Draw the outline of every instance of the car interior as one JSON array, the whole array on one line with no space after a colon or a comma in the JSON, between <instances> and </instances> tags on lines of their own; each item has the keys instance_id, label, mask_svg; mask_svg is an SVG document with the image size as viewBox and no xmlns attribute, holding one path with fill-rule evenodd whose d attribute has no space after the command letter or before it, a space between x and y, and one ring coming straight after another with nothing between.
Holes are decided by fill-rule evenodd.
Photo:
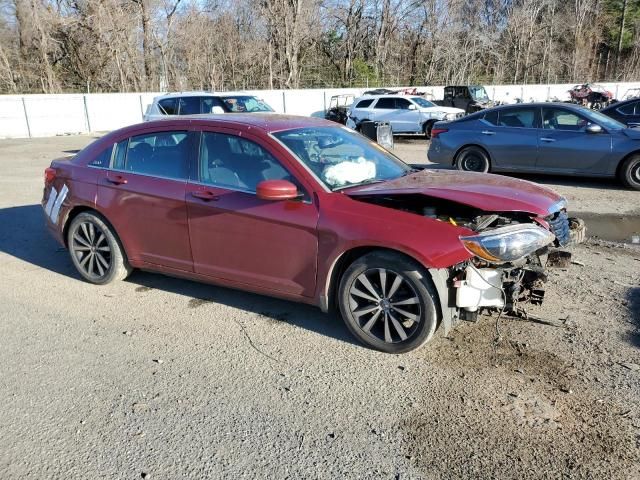
<instances>
[{"instance_id":1,"label":"car interior","mask_svg":"<svg viewBox=\"0 0 640 480\"><path fill-rule=\"evenodd\" d=\"M188 147L188 135L184 132L162 132L162 133L131 138L126 159L125 170L137 173L147 174L170 178L187 178L187 166L184 160L186 156Z\"/></svg>"},{"instance_id":2,"label":"car interior","mask_svg":"<svg viewBox=\"0 0 640 480\"><path fill-rule=\"evenodd\" d=\"M252 142L224 134L207 132L203 134L203 139L201 143L200 170L201 181L208 184L247 189L255 191L257 186L261 181L271 179L284 179L292 181L292 177L270 154Z\"/></svg>"}]
</instances>

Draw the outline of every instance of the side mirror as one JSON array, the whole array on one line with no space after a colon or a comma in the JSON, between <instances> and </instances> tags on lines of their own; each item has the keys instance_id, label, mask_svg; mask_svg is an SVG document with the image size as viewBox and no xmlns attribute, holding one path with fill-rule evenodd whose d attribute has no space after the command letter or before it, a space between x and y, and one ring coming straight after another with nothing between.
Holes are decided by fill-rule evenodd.
<instances>
[{"instance_id":1,"label":"side mirror","mask_svg":"<svg viewBox=\"0 0 640 480\"><path fill-rule=\"evenodd\" d=\"M292 183L286 180L264 180L257 185L256 191L257 197L263 200L275 201L284 200L291 200L299 198L299 193L296 186Z\"/></svg>"},{"instance_id":2,"label":"side mirror","mask_svg":"<svg viewBox=\"0 0 640 480\"><path fill-rule=\"evenodd\" d=\"M408 107L409 110L415 110L417 109L416 105L412 104L411 103Z\"/></svg>"},{"instance_id":3,"label":"side mirror","mask_svg":"<svg viewBox=\"0 0 640 480\"><path fill-rule=\"evenodd\" d=\"M213 106L211 109L211 113L214 114L224 114L225 112L223 108L219 106Z\"/></svg>"},{"instance_id":4,"label":"side mirror","mask_svg":"<svg viewBox=\"0 0 640 480\"><path fill-rule=\"evenodd\" d=\"M586 127L585 131L590 134L598 134L603 132L603 130L601 126L597 124L590 124Z\"/></svg>"}]
</instances>

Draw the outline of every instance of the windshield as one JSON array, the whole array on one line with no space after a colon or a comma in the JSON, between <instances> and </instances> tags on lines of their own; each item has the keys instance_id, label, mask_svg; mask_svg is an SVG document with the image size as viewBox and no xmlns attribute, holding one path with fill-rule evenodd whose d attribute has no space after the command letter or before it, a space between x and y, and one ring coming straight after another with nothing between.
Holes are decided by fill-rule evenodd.
<instances>
[{"instance_id":1,"label":"windshield","mask_svg":"<svg viewBox=\"0 0 640 480\"><path fill-rule=\"evenodd\" d=\"M228 109L232 112L273 112L273 109L263 101L253 96L229 96L221 97Z\"/></svg>"},{"instance_id":2,"label":"windshield","mask_svg":"<svg viewBox=\"0 0 640 480\"><path fill-rule=\"evenodd\" d=\"M411 97L411 101L412 100L418 105L422 108L428 108L436 106L431 102L421 97Z\"/></svg>"},{"instance_id":3,"label":"windshield","mask_svg":"<svg viewBox=\"0 0 640 480\"><path fill-rule=\"evenodd\" d=\"M287 147L331 190L398 178L412 171L409 166L375 143L345 127L316 127L282 131L272 134Z\"/></svg>"},{"instance_id":4,"label":"windshield","mask_svg":"<svg viewBox=\"0 0 640 480\"><path fill-rule=\"evenodd\" d=\"M489 100L488 96L484 87L482 86L469 86L468 88L471 95L473 99L483 101Z\"/></svg>"},{"instance_id":5,"label":"windshield","mask_svg":"<svg viewBox=\"0 0 640 480\"><path fill-rule=\"evenodd\" d=\"M597 111L592 110L585 108L581 109L581 113L591 120L597 123L603 127L609 130L622 130L628 127L620 122Z\"/></svg>"}]
</instances>

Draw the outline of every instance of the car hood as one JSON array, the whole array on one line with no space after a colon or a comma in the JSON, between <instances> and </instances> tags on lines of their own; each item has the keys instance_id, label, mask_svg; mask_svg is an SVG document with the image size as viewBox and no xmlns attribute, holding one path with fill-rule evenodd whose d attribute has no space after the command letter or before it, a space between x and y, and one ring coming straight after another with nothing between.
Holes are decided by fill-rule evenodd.
<instances>
[{"instance_id":1,"label":"car hood","mask_svg":"<svg viewBox=\"0 0 640 480\"><path fill-rule=\"evenodd\" d=\"M424 170L397 179L384 182L345 189L344 193L352 197L379 195L385 196L407 194L420 194L435 198L443 199L473 207L488 212L524 212L544 217L558 210L563 198L552 190L530 182L498 175L467 172Z\"/></svg>"}]
</instances>

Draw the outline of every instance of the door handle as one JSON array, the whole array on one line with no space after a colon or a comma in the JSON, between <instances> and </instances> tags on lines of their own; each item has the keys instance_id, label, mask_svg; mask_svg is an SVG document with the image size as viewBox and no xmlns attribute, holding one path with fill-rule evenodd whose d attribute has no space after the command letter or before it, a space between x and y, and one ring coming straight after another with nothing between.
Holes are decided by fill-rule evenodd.
<instances>
[{"instance_id":1,"label":"door handle","mask_svg":"<svg viewBox=\"0 0 640 480\"><path fill-rule=\"evenodd\" d=\"M485 130L481 132L482 134L487 135L495 135L495 132L493 131Z\"/></svg>"},{"instance_id":2,"label":"door handle","mask_svg":"<svg viewBox=\"0 0 640 480\"><path fill-rule=\"evenodd\" d=\"M547 137L542 137L541 136L540 141L547 142L554 142L557 141L553 138Z\"/></svg>"},{"instance_id":3,"label":"door handle","mask_svg":"<svg viewBox=\"0 0 640 480\"><path fill-rule=\"evenodd\" d=\"M191 195L196 198L207 201L215 201L219 200L219 196L216 196L213 192L206 190L202 191L195 191L191 192Z\"/></svg>"},{"instance_id":4,"label":"door handle","mask_svg":"<svg viewBox=\"0 0 640 480\"><path fill-rule=\"evenodd\" d=\"M112 178L106 178L107 181L115 185L127 184L127 179L120 175L118 175Z\"/></svg>"}]
</instances>

